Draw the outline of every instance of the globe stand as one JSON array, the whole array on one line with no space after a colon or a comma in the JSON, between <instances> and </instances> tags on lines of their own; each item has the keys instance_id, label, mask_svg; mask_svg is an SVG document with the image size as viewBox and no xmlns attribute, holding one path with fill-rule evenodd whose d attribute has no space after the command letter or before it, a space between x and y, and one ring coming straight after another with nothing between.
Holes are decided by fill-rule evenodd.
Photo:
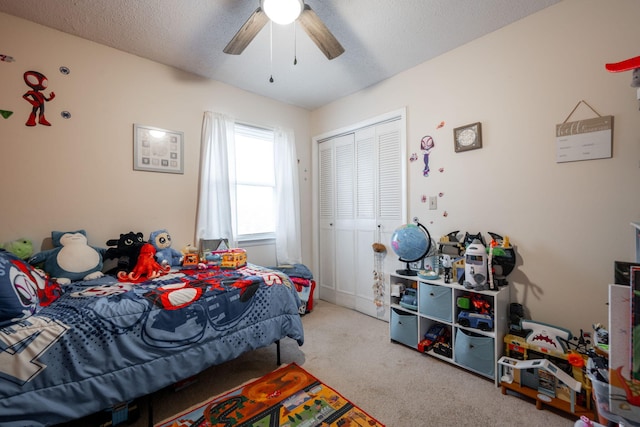
<instances>
[{"instance_id":1,"label":"globe stand","mask_svg":"<svg viewBox=\"0 0 640 427\"><path fill-rule=\"evenodd\" d=\"M410 269L410 264L408 261L406 264L406 269L402 269L396 270L396 273L401 275L408 276L416 276L417 274L417 272L413 270Z\"/></svg>"}]
</instances>

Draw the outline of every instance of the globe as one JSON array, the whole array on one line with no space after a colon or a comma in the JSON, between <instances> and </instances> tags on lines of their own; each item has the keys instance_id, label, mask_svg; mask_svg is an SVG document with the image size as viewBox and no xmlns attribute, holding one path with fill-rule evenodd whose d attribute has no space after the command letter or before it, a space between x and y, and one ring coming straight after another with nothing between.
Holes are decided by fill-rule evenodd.
<instances>
[{"instance_id":1,"label":"globe","mask_svg":"<svg viewBox=\"0 0 640 427\"><path fill-rule=\"evenodd\" d=\"M399 227L394 231L391 237L391 245L392 249L402 262L406 262L407 266L406 270L398 270L399 274L414 275L409 268L408 263L418 261L424 258L430 250L431 244L430 236L426 228L419 223L416 224L406 224Z\"/></svg>"}]
</instances>

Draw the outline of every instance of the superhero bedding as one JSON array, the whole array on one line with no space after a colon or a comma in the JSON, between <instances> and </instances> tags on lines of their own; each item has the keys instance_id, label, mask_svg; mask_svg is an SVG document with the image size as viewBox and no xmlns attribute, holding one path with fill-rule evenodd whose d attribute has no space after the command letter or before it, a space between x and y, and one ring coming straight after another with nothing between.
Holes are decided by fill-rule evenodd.
<instances>
[{"instance_id":1,"label":"superhero bedding","mask_svg":"<svg viewBox=\"0 0 640 427\"><path fill-rule=\"evenodd\" d=\"M148 394L198 373L206 368L235 358L244 352L269 345L284 337L291 337L301 346L304 340L302 323L298 312L301 302L288 276L278 271L250 264L238 270L189 270L177 271L153 280L137 284L122 283L112 276L86 281L73 282L60 288L49 283L23 262L0 249L0 426L51 425L79 418L110 407L115 404Z\"/></svg>"}]
</instances>

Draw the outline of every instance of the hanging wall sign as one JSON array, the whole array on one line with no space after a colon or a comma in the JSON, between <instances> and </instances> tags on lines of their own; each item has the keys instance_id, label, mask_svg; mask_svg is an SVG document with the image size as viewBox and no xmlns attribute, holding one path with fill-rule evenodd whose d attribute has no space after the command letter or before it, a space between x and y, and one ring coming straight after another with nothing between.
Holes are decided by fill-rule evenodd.
<instances>
[{"instance_id":1,"label":"hanging wall sign","mask_svg":"<svg viewBox=\"0 0 640 427\"><path fill-rule=\"evenodd\" d=\"M556 125L556 162L560 163L587 160L612 158L613 116L602 116L596 112L584 101L580 101L576 106L567 119L561 124ZM567 121L580 104L584 103L596 113L599 117L595 118L571 122Z\"/></svg>"}]
</instances>

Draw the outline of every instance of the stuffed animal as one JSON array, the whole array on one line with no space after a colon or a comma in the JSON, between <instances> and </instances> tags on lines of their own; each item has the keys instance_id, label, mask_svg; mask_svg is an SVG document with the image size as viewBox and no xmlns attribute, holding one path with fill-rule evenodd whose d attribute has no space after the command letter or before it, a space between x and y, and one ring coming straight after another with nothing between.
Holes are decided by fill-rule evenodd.
<instances>
[{"instance_id":1,"label":"stuffed animal","mask_svg":"<svg viewBox=\"0 0 640 427\"><path fill-rule=\"evenodd\" d=\"M178 251L171 247L172 242L171 237L168 231L164 229L158 230L151 233L149 239L149 243L152 244L156 251L155 257L158 262L163 265L176 266L181 265L182 259L182 254Z\"/></svg>"},{"instance_id":2,"label":"stuffed animal","mask_svg":"<svg viewBox=\"0 0 640 427\"><path fill-rule=\"evenodd\" d=\"M3 248L8 251L12 253L22 260L27 260L33 253L33 246L31 240L23 238L4 243Z\"/></svg>"},{"instance_id":3,"label":"stuffed animal","mask_svg":"<svg viewBox=\"0 0 640 427\"><path fill-rule=\"evenodd\" d=\"M125 234L120 234L119 239L111 239L106 242L106 246L117 246L115 247L109 247L106 251L104 258L106 260L117 259L117 266L107 272L109 274L115 274L120 271L131 272L137 262L141 247L145 243L142 232L135 232L131 231Z\"/></svg>"},{"instance_id":4,"label":"stuffed animal","mask_svg":"<svg viewBox=\"0 0 640 427\"><path fill-rule=\"evenodd\" d=\"M122 271L117 274L118 280L122 282L130 282L137 283L156 278L168 273L171 268L169 265L159 265L154 256L156 252L155 248L149 243L143 243L136 265L130 273Z\"/></svg>"},{"instance_id":5,"label":"stuffed animal","mask_svg":"<svg viewBox=\"0 0 640 427\"><path fill-rule=\"evenodd\" d=\"M104 249L93 247L87 244L86 230L68 232L52 231L51 235L54 248L50 250L40 252L31 257L28 262L33 265L43 264L41 268L60 284L67 284L73 281L95 279L104 276L102 272Z\"/></svg>"}]
</instances>

